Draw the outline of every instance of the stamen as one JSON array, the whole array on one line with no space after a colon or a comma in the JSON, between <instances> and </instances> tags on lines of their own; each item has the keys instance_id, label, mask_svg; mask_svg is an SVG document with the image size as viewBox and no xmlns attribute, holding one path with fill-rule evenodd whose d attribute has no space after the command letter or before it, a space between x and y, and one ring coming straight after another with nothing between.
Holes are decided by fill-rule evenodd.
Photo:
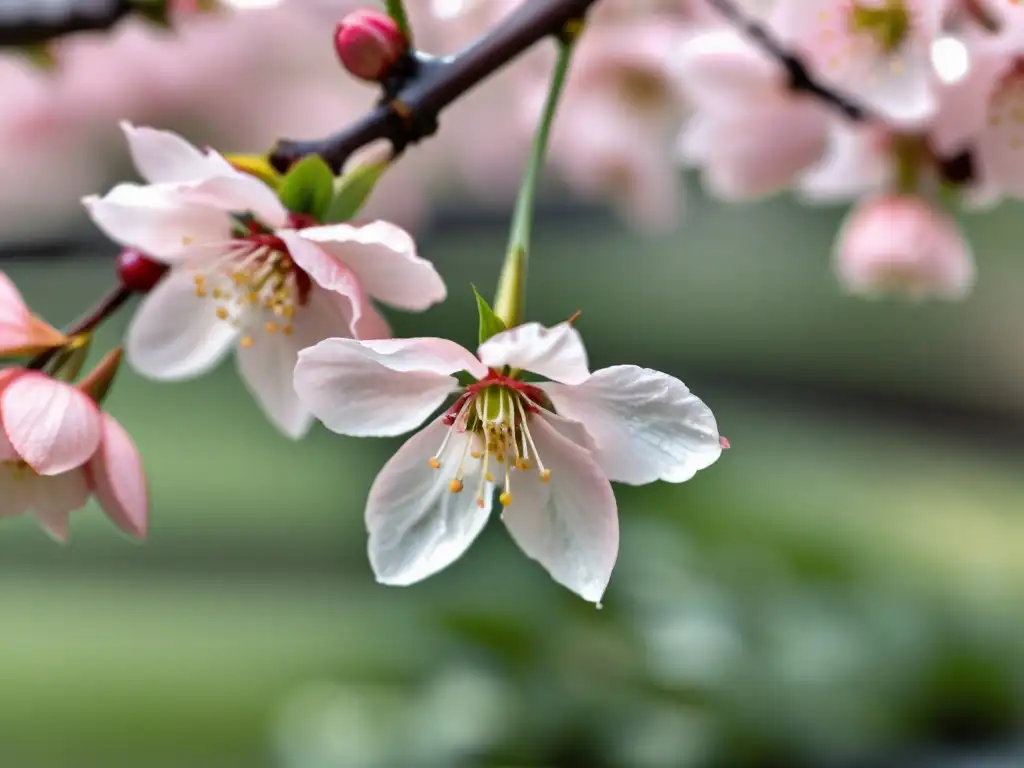
<instances>
[{"instance_id":1,"label":"stamen","mask_svg":"<svg viewBox=\"0 0 1024 768\"><path fill-rule=\"evenodd\" d=\"M429 462L430 466L435 469L439 469L441 465L440 458L447 446L454 432L457 428L460 419L470 406L470 402L468 399L460 409L446 433L438 450ZM465 454L465 448L463 454L463 461ZM286 327L285 332L289 329ZM473 442L471 438L469 442Z\"/></svg>"},{"instance_id":2,"label":"stamen","mask_svg":"<svg viewBox=\"0 0 1024 768\"><path fill-rule=\"evenodd\" d=\"M520 401L517 399L516 403L520 411L522 422L522 431L529 443L535 457L540 474L541 481L547 483L550 479L551 472L545 468L540 458L538 450L530 432L527 421L525 409Z\"/></svg>"},{"instance_id":3,"label":"stamen","mask_svg":"<svg viewBox=\"0 0 1024 768\"><path fill-rule=\"evenodd\" d=\"M458 478L453 478L450 482L449 487L450 493L459 493L463 490L464 486L462 481Z\"/></svg>"}]
</instances>

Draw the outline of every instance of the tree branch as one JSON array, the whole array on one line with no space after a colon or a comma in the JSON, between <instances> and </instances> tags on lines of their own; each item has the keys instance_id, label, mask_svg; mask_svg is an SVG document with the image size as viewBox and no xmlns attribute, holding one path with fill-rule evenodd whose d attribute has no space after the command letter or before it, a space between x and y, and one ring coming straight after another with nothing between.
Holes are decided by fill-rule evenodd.
<instances>
[{"instance_id":1,"label":"tree branch","mask_svg":"<svg viewBox=\"0 0 1024 768\"><path fill-rule=\"evenodd\" d=\"M270 155L271 163L282 172L303 156L317 153L337 174L352 153L374 141L384 139L391 142L397 152L435 132L440 114L444 108L545 37L559 36L569 22L582 18L597 0L528 0L510 14L499 24L458 54L441 59L414 53L405 73L387 86L385 97L376 108L359 120L336 133L323 139L307 141L281 140Z\"/></svg>"},{"instance_id":2,"label":"tree branch","mask_svg":"<svg viewBox=\"0 0 1024 768\"><path fill-rule=\"evenodd\" d=\"M788 76L791 90L809 94L838 110L851 120L857 122L869 120L871 116L868 110L848 97L823 84L813 76L801 60L775 39L765 26L746 14L734 0L706 0L713 8L743 34L784 68Z\"/></svg>"},{"instance_id":3,"label":"tree branch","mask_svg":"<svg viewBox=\"0 0 1024 768\"><path fill-rule=\"evenodd\" d=\"M73 33L107 30L138 9L132 0L65 0L66 11L55 19L52 9L52 3L35 0L0 0L0 48L21 48L44 44Z\"/></svg>"}]
</instances>

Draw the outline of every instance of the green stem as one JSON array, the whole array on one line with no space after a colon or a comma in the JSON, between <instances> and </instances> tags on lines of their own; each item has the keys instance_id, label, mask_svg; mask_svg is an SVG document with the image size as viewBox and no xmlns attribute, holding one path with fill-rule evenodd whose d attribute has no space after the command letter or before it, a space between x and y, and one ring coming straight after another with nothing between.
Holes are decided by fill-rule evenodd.
<instances>
[{"instance_id":1,"label":"green stem","mask_svg":"<svg viewBox=\"0 0 1024 768\"><path fill-rule=\"evenodd\" d=\"M385 0L386 11L395 21L408 42L411 46L413 40L411 27L403 0Z\"/></svg>"},{"instance_id":2,"label":"green stem","mask_svg":"<svg viewBox=\"0 0 1024 768\"><path fill-rule=\"evenodd\" d=\"M535 133L531 152L516 201L508 248L499 280L494 306L495 312L509 329L523 322L530 243L535 207L535 198L546 155L551 129L568 73L575 41L582 28L582 22L575 22L559 41L558 57L541 117Z\"/></svg>"}]
</instances>

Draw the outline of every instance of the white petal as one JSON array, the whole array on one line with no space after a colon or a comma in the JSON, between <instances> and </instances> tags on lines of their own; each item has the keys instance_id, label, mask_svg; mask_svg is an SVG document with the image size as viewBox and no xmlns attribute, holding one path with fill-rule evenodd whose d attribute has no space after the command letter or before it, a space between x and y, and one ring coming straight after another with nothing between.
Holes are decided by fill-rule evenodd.
<instances>
[{"instance_id":1,"label":"white petal","mask_svg":"<svg viewBox=\"0 0 1024 768\"><path fill-rule=\"evenodd\" d=\"M283 227L288 223L288 212L274 191L262 181L245 173L232 171L231 175L219 175L194 183L177 187L171 192L175 197L185 202L227 212L255 214L263 224L272 229Z\"/></svg>"},{"instance_id":2,"label":"white petal","mask_svg":"<svg viewBox=\"0 0 1024 768\"><path fill-rule=\"evenodd\" d=\"M313 416L297 397L292 381L299 350L293 338L282 334L266 334L261 328L252 331L253 344L247 348L241 347L237 350L236 359L241 379L273 425L286 436L297 440L307 433L313 421Z\"/></svg>"},{"instance_id":3,"label":"white petal","mask_svg":"<svg viewBox=\"0 0 1024 768\"><path fill-rule=\"evenodd\" d=\"M127 122L122 122L121 127L126 136L134 164L140 175L150 184L192 182L220 174L235 174L236 172L226 160L215 152L204 153L175 133L146 127L137 127Z\"/></svg>"},{"instance_id":4,"label":"white petal","mask_svg":"<svg viewBox=\"0 0 1024 768\"><path fill-rule=\"evenodd\" d=\"M58 476L34 478L32 482L34 494L32 506L42 527L56 540L62 543L66 542L69 534L68 525L69 515L73 512L82 509L88 501L90 494L86 473L81 470L75 470Z\"/></svg>"},{"instance_id":5,"label":"white petal","mask_svg":"<svg viewBox=\"0 0 1024 768\"><path fill-rule=\"evenodd\" d=\"M537 471L517 471L512 474L511 505L505 508L502 518L515 541L527 555L541 564L556 581L591 602L599 602L608 584L618 554L619 534L616 500L609 482L591 454L564 437L542 418L531 418L530 430L544 465L552 473L548 484L541 483Z\"/></svg>"},{"instance_id":6,"label":"white petal","mask_svg":"<svg viewBox=\"0 0 1024 768\"><path fill-rule=\"evenodd\" d=\"M861 95L868 107L879 111L885 117L901 126L918 127L935 115L938 105L934 73L928 52L914 50L899 56L898 60L879 56L871 71L863 77L864 89Z\"/></svg>"},{"instance_id":7,"label":"white petal","mask_svg":"<svg viewBox=\"0 0 1024 768\"><path fill-rule=\"evenodd\" d=\"M382 220L362 226L342 224L304 229L299 232L299 236L315 243L345 264L354 272L368 294L378 300L402 309L420 311L446 299L446 286L432 263L418 256L413 238L401 228Z\"/></svg>"},{"instance_id":8,"label":"white petal","mask_svg":"<svg viewBox=\"0 0 1024 768\"><path fill-rule=\"evenodd\" d=\"M155 259L172 259L193 241L198 244L227 241L231 236L232 219L226 212L210 206L187 202L158 187L120 184L103 197L91 196L82 200L94 223L111 239L122 246L138 248Z\"/></svg>"},{"instance_id":9,"label":"white petal","mask_svg":"<svg viewBox=\"0 0 1024 768\"><path fill-rule=\"evenodd\" d=\"M462 555L482 531L490 512L493 490L491 483L485 484L482 507L478 505L476 490L480 479L481 461L467 461L463 492L452 493L449 486L457 471L468 435L459 435L447 448L440 469L432 469L428 461L437 451L449 428L439 419L408 440L382 469L371 489L366 507L366 521L369 532L369 557L378 582L400 586L412 584L430 576L448 566Z\"/></svg>"},{"instance_id":10,"label":"white petal","mask_svg":"<svg viewBox=\"0 0 1024 768\"><path fill-rule=\"evenodd\" d=\"M683 482L716 461L722 453L716 419L710 409L679 380L661 372L634 366L617 366L596 371L583 385L541 384L559 414L582 423L597 445L596 458L610 480L637 485L649 483L659 479L671 482Z\"/></svg>"},{"instance_id":11,"label":"white petal","mask_svg":"<svg viewBox=\"0 0 1024 768\"><path fill-rule=\"evenodd\" d=\"M216 317L216 303L196 296L194 278L189 271L173 269L143 301L131 322L126 337L127 358L132 367L143 376L156 380L173 381L197 377L213 369L230 350L239 334L238 329Z\"/></svg>"},{"instance_id":12,"label":"white petal","mask_svg":"<svg viewBox=\"0 0 1024 768\"><path fill-rule=\"evenodd\" d=\"M333 338L301 351L295 370L295 388L302 402L332 431L353 436L390 436L402 434L416 428L434 413L458 386L458 382L451 374L473 365L479 369L481 365L467 350L448 340L431 338L367 341Z\"/></svg>"},{"instance_id":13,"label":"white petal","mask_svg":"<svg viewBox=\"0 0 1024 768\"><path fill-rule=\"evenodd\" d=\"M578 384L587 379L589 372L586 350L578 332L569 322L563 322L549 329L537 323L528 323L498 334L482 344L479 350L479 358L488 368L500 368L507 365L512 368L526 370L553 380L568 384Z\"/></svg>"}]
</instances>

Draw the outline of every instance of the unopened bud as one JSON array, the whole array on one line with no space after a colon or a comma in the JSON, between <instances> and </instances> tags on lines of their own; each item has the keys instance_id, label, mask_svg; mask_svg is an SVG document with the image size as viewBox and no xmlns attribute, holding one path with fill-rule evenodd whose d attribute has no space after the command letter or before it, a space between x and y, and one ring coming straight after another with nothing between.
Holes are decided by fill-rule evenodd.
<instances>
[{"instance_id":1,"label":"unopened bud","mask_svg":"<svg viewBox=\"0 0 1024 768\"><path fill-rule=\"evenodd\" d=\"M110 389L119 370L123 354L122 347L117 347L106 355L96 367L88 376L77 384L77 388L98 404L102 404Z\"/></svg>"},{"instance_id":2,"label":"unopened bud","mask_svg":"<svg viewBox=\"0 0 1024 768\"><path fill-rule=\"evenodd\" d=\"M147 293L153 289L167 270L167 266L152 259L137 249L131 248L123 249L117 259L117 272L119 280L124 287L134 292L141 293Z\"/></svg>"},{"instance_id":3,"label":"unopened bud","mask_svg":"<svg viewBox=\"0 0 1024 768\"><path fill-rule=\"evenodd\" d=\"M394 19L382 12L370 9L362 9L349 14L337 25L334 41L336 53L346 70L356 77L368 81L382 81L394 66L408 50L409 42Z\"/></svg>"}]
</instances>

